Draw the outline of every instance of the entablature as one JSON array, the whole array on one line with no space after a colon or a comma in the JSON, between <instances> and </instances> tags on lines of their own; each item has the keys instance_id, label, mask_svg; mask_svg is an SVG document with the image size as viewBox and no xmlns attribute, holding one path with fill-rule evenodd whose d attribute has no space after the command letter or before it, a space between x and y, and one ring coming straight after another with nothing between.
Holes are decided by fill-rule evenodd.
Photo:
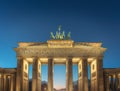
<instances>
[{"instance_id":1,"label":"entablature","mask_svg":"<svg viewBox=\"0 0 120 91\"><path fill-rule=\"evenodd\" d=\"M15 47L16 54L17 52L17 57L21 56L22 57L46 57L44 58L49 57L69 57L67 56L76 57L103 57L104 53L106 49L106 48L101 47L102 43L96 43L80 42L75 42L72 40L49 40L46 42L20 42L18 47L16 49Z\"/></svg>"},{"instance_id":2,"label":"entablature","mask_svg":"<svg viewBox=\"0 0 120 91\"><path fill-rule=\"evenodd\" d=\"M75 57L96 57L103 56L103 54L105 50L104 48L97 49L95 48L84 49L82 48L16 48L15 51L16 49L17 56L30 57L35 57L33 56L42 57L66 57L70 56Z\"/></svg>"}]
</instances>

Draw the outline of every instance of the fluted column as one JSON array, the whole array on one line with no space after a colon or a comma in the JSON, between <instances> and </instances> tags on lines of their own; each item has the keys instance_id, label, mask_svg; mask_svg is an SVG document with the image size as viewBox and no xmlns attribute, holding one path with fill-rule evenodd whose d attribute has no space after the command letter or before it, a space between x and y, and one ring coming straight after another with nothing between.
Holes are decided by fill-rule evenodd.
<instances>
[{"instance_id":1,"label":"fluted column","mask_svg":"<svg viewBox=\"0 0 120 91\"><path fill-rule=\"evenodd\" d=\"M116 91L118 91L118 87L119 83L118 74L116 72L116 86L115 84Z\"/></svg>"},{"instance_id":2,"label":"fluted column","mask_svg":"<svg viewBox=\"0 0 120 91\"><path fill-rule=\"evenodd\" d=\"M7 86L6 88L7 84L6 83L7 79L5 74L4 76L4 91L8 90L7 89Z\"/></svg>"},{"instance_id":3,"label":"fluted column","mask_svg":"<svg viewBox=\"0 0 120 91\"><path fill-rule=\"evenodd\" d=\"M0 91L3 91L4 87L3 89L4 84L4 80L3 82L4 78L2 73L1 75L0 82Z\"/></svg>"},{"instance_id":4,"label":"fluted column","mask_svg":"<svg viewBox=\"0 0 120 91\"><path fill-rule=\"evenodd\" d=\"M88 69L87 58L81 58L81 59L78 64L78 91L88 91Z\"/></svg>"},{"instance_id":5,"label":"fluted column","mask_svg":"<svg viewBox=\"0 0 120 91\"><path fill-rule=\"evenodd\" d=\"M106 88L105 86L106 91L110 91L110 86L109 75L106 75L105 81L106 85Z\"/></svg>"},{"instance_id":6,"label":"fluted column","mask_svg":"<svg viewBox=\"0 0 120 91\"><path fill-rule=\"evenodd\" d=\"M17 63L17 71L16 84L16 91L24 91L23 88L23 79L24 81L23 76L23 58L22 57L18 57L17 60L18 60Z\"/></svg>"},{"instance_id":7,"label":"fluted column","mask_svg":"<svg viewBox=\"0 0 120 91\"><path fill-rule=\"evenodd\" d=\"M116 75L114 75L114 85L113 88L114 86L114 91L116 91Z\"/></svg>"},{"instance_id":8,"label":"fluted column","mask_svg":"<svg viewBox=\"0 0 120 91\"><path fill-rule=\"evenodd\" d=\"M66 91L73 91L73 85L72 72L72 58L68 58L66 62Z\"/></svg>"},{"instance_id":9,"label":"fluted column","mask_svg":"<svg viewBox=\"0 0 120 91\"><path fill-rule=\"evenodd\" d=\"M28 62L23 58L21 57L16 58L18 59L17 64L17 69L16 82L16 91L28 91L28 78L27 80L28 74L28 65L27 67Z\"/></svg>"},{"instance_id":10,"label":"fluted column","mask_svg":"<svg viewBox=\"0 0 120 91\"><path fill-rule=\"evenodd\" d=\"M113 79L113 75L111 75L111 91L114 91L114 86L113 81L114 83Z\"/></svg>"},{"instance_id":11,"label":"fluted column","mask_svg":"<svg viewBox=\"0 0 120 91\"><path fill-rule=\"evenodd\" d=\"M16 89L15 84L16 86L16 81L15 83L16 79L16 75L13 75L13 91L17 91L14 89Z\"/></svg>"},{"instance_id":12,"label":"fluted column","mask_svg":"<svg viewBox=\"0 0 120 91\"><path fill-rule=\"evenodd\" d=\"M99 57L95 60L97 60L97 85L98 89L97 87L98 91L104 91L104 85L103 72L103 61L102 57Z\"/></svg>"},{"instance_id":13,"label":"fluted column","mask_svg":"<svg viewBox=\"0 0 120 91\"><path fill-rule=\"evenodd\" d=\"M4 85L4 79L3 74L0 74L0 91L1 91L5 88L3 87Z\"/></svg>"},{"instance_id":14,"label":"fluted column","mask_svg":"<svg viewBox=\"0 0 120 91\"><path fill-rule=\"evenodd\" d=\"M48 91L53 91L53 71L54 63L52 58L48 58Z\"/></svg>"},{"instance_id":15,"label":"fluted column","mask_svg":"<svg viewBox=\"0 0 120 91\"><path fill-rule=\"evenodd\" d=\"M118 77L118 91L120 91L120 77Z\"/></svg>"},{"instance_id":16,"label":"fluted column","mask_svg":"<svg viewBox=\"0 0 120 91\"><path fill-rule=\"evenodd\" d=\"M0 72L0 91L2 90L2 76Z\"/></svg>"},{"instance_id":17,"label":"fluted column","mask_svg":"<svg viewBox=\"0 0 120 91\"><path fill-rule=\"evenodd\" d=\"M15 76L11 75L11 77L10 81L11 79L10 84L10 91L14 91L13 85L14 87L13 83L14 85L14 77Z\"/></svg>"},{"instance_id":18,"label":"fluted column","mask_svg":"<svg viewBox=\"0 0 120 91\"><path fill-rule=\"evenodd\" d=\"M32 73L33 71L32 76L32 91L41 91L41 70L40 72L41 68L41 64L40 60L37 59L39 58L33 58L33 69Z\"/></svg>"},{"instance_id":19,"label":"fluted column","mask_svg":"<svg viewBox=\"0 0 120 91\"><path fill-rule=\"evenodd\" d=\"M7 76L7 84L6 82L7 87L6 85L7 90L5 91L9 91L11 87L10 88L11 82L11 76Z\"/></svg>"}]
</instances>

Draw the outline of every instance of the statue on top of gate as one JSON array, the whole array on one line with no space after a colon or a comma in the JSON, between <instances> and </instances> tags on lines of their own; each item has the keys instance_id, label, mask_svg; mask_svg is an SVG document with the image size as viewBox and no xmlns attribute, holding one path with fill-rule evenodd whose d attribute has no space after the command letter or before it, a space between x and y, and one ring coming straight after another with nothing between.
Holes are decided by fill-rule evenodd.
<instances>
[{"instance_id":1,"label":"statue on top of gate","mask_svg":"<svg viewBox=\"0 0 120 91\"><path fill-rule=\"evenodd\" d=\"M56 31L56 35L53 34L53 32L50 32L50 38L53 39L64 40L64 39L68 40L71 39L71 32L68 33L66 37L65 34L65 32L63 30L61 33L61 26L62 28L61 24L59 27L58 25L58 31Z\"/></svg>"}]
</instances>

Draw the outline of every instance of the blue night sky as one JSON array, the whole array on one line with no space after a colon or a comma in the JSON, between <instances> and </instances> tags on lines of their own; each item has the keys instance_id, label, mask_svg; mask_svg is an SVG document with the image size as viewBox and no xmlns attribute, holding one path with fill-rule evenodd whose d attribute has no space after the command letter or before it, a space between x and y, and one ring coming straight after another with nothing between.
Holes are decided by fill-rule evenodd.
<instances>
[{"instance_id":1,"label":"blue night sky","mask_svg":"<svg viewBox=\"0 0 120 91\"><path fill-rule=\"evenodd\" d=\"M13 48L18 46L18 42L46 42L49 38L50 40L50 32L56 32L57 30L58 25L62 25L62 28L66 33L70 31L71 33L72 39L76 42L101 42L103 43L103 47L107 48L104 59L104 68L113 68L120 67L120 13L120 2L115 0L93 0L43 0L35 1L37 0L30 1L32 0L26 1L18 0L10 1L12 0L6 1L7 0L2 1L2 0L0 2L0 67L5 68L15 68L17 63L15 51L14 52ZM57 65L55 66L54 75L54 85L56 88L65 87L65 66ZM43 65L45 66L42 66L42 80L47 80L47 66ZM75 65L73 68L74 75L73 79L77 81L77 68Z\"/></svg>"}]
</instances>

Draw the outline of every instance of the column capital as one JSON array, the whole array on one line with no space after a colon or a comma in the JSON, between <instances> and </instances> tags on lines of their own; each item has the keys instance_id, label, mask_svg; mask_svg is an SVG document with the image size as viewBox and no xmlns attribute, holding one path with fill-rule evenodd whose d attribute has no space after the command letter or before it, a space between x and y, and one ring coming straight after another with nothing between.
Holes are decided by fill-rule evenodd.
<instances>
[{"instance_id":1,"label":"column capital","mask_svg":"<svg viewBox=\"0 0 120 91\"><path fill-rule=\"evenodd\" d=\"M21 56L17 57L17 60L22 60L26 58L22 57L19 57Z\"/></svg>"},{"instance_id":2,"label":"column capital","mask_svg":"<svg viewBox=\"0 0 120 91\"><path fill-rule=\"evenodd\" d=\"M99 60L103 60L103 57L95 57L95 59Z\"/></svg>"},{"instance_id":3,"label":"column capital","mask_svg":"<svg viewBox=\"0 0 120 91\"><path fill-rule=\"evenodd\" d=\"M87 60L89 58L87 57L81 57L81 60Z\"/></svg>"},{"instance_id":4,"label":"column capital","mask_svg":"<svg viewBox=\"0 0 120 91\"><path fill-rule=\"evenodd\" d=\"M32 57L33 60L38 60L40 58L38 57Z\"/></svg>"},{"instance_id":5,"label":"column capital","mask_svg":"<svg viewBox=\"0 0 120 91\"><path fill-rule=\"evenodd\" d=\"M74 57L71 56L69 56L65 58L69 58L72 59Z\"/></svg>"},{"instance_id":6,"label":"column capital","mask_svg":"<svg viewBox=\"0 0 120 91\"><path fill-rule=\"evenodd\" d=\"M72 62L73 57L66 57L67 61L71 60Z\"/></svg>"},{"instance_id":7,"label":"column capital","mask_svg":"<svg viewBox=\"0 0 120 91\"><path fill-rule=\"evenodd\" d=\"M49 57L48 60L48 62L52 61L53 64L54 62L54 61L52 57Z\"/></svg>"},{"instance_id":8,"label":"column capital","mask_svg":"<svg viewBox=\"0 0 120 91\"><path fill-rule=\"evenodd\" d=\"M48 57L48 60L53 60L53 57Z\"/></svg>"},{"instance_id":9,"label":"column capital","mask_svg":"<svg viewBox=\"0 0 120 91\"><path fill-rule=\"evenodd\" d=\"M26 60L28 58L24 57L19 57L21 56L17 57L17 60Z\"/></svg>"}]
</instances>

